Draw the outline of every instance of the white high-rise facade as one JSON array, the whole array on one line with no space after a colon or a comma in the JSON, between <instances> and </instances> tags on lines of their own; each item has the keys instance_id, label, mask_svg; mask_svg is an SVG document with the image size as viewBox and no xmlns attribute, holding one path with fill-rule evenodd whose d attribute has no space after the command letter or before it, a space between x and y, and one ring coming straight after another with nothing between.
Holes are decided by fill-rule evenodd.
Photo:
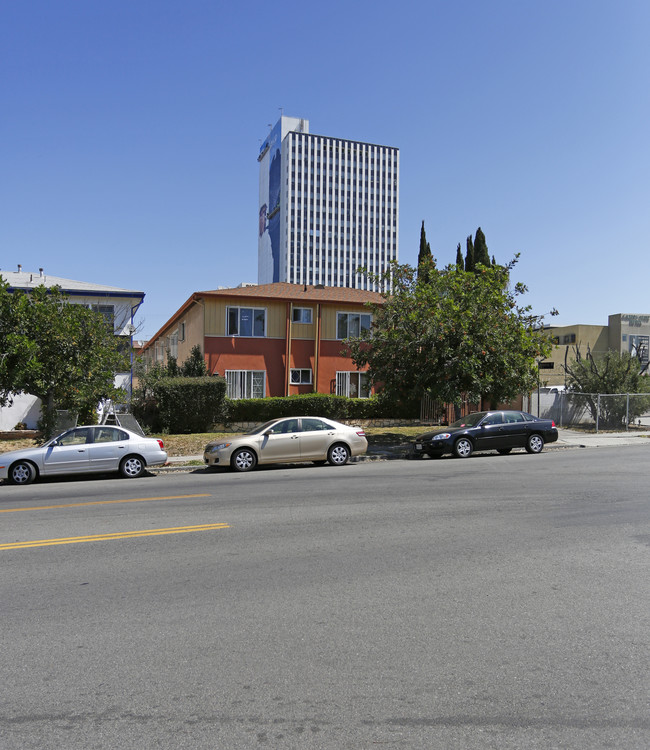
<instances>
[{"instance_id":1,"label":"white high-rise facade","mask_svg":"<svg viewBox=\"0 0 650 750\"><path fill-rule=\"evenodd\" d=\"M398 259L399 198L399 148L310 134L308 120L282 116L263 144L258 159L260 166L258 268L258 283L283 282L387 291L390 287L388 280L377 284L358 271L360 266L377 275L386 271L390 261Z\"/></svg>"}]
</instances>

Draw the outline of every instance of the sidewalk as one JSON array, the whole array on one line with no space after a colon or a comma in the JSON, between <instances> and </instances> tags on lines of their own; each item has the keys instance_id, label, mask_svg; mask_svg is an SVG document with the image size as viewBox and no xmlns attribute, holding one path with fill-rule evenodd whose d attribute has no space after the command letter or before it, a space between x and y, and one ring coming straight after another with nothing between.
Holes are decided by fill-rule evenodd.
<instances>
[{"instance_id":1,"label":"sidewalk","mask_svg":"<svg viewBox=\"0 0 650 750\"><path fill-rule=\"evenodd\" d=\"M650 432L623 431L619 432L604 432L596 433L562 428L558 428L559 436L557 442L546 445L544 450L552 450L574 448L620 447L627 445L650 445ZM392 446L376 446L370 445L366 454L355 459L359 461L405 459L408 452L408 446L403 444ZM188 462L199 462L203 465L203 454L169 457L168 464L164 467L152 468L152 471L165 471L198 469L202 467Z\"/></svg>"}]
</instances>

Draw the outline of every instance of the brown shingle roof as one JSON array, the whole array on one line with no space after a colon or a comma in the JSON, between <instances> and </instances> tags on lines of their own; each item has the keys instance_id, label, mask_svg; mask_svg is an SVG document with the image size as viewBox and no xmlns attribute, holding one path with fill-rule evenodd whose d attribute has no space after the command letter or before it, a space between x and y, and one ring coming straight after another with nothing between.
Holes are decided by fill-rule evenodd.
<instances>
[{"instance_id":1,"label":"brown shingle roof","mask_svg":"<svg viewBox=\"0 0 650 750\"><path fill-rule=\"evenodd\" d=\"M284 299L294 301L317 302L324 301L361 303L370 302L381 303L383 299L382 295L376 292L345 287L319 286L277 282L275 283L199 292L194 294L198 296L206 296L249 297L273 299Z\"/></svg>"},{"instance_id":2,"label":"brown shingle roof","mask_svg":"<svg viewBox=\"0 0 650 750\"><path fill-rule=\"evenodd\" d=\"M316 302L331 302L363 304L367 302L382 303L384 299L380 293L344 287L329 287L278 282L268 284L195 292L142 347L142 351L149 349L152 343L181 316L192 305L204 297L238 297L264 299L283 299L291 301Z\"/></svg>"}]
</instances>

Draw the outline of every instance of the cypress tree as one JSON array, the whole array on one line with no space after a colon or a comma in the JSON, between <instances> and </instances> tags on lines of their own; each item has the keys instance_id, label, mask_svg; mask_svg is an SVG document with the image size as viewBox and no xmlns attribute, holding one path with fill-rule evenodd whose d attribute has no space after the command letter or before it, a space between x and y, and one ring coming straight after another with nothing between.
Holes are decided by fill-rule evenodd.
<instances>
[{"instance_id":1,"label":"cypress tree","mask_svg":"<svg viewBox=\"0 0 650 750\"><path fill-rule=\"evenodd\" d=\"M456 261L456 265L460 270L464 270L464 260L462 254L461 248L461 244L459 242L457 248Z\"/></svg>"},{"instance_id":2,"label":"cypress tree","mask_svg":"<svg viewBox=\"0 0 650 750\"><path fill-rule=\"evenodd\" d=\"M430 246L426 239L424 224L422 220L420 243L418 258L418 278L426 283L429 276L429 268L432 267L434 262Z\"/></svg>"},{"instance_id":3,"label":"cypress tree","mask_svg":"<svg viewBox=\"0 0 650 750\"><path fill-rule=\"evenodd\" d=\"M469 272L475 270L475 259L474 248L472 240L472 235L468 236L466 241L467 249L465 260L465 271Z\"/></svg>"},{"instance_id":4,"label":"cypress tree","mask_svg":"<svg viewBox=\"0 0 650 750\"><path fill-rule=\"evenodd\" d=\"M481 264L487 267L491 265L487 246L485 236L480 227L479 227L476 232L474 243L474 261L475 265Z\"/></svg>"}]
</instances>

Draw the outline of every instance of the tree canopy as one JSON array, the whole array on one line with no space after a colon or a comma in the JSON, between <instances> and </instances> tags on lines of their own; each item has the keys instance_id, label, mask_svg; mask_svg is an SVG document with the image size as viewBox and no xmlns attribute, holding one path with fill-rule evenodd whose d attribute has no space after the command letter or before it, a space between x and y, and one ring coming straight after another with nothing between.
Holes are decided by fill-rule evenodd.
<instances>
[{"instance_id":1,"label":"tree canopy","mask_svg":"<svg viewBox=\"0 0 650 750\"><path fill-rule=\"evenodd\" d=\"M360 369L368 365L370 381L395 398L419 398L426 394L449 403L459 403L464 398L477 401L483 398L493 402L506 401L534 388L537 382L537 359L549 354L552 346L547 334L541 329L542 316L531 315L530 307L517 305L518 297L528 291L523 284L510 285L510 273L517 260L517 256L508 266L483 267L469 273L455 264L440 270L431 265L427 284L418 282L416 270L407 265L393 264L393 293L384 295L383 303L371 304L373 319L371 329L346 342L354 362Z\"/></svg>"},{"instance_id":2,"label":"tree canopy","mask_svg":"<svg viewBox=\"0 0 650 750\"><path fill-rule=\"evenodd\" d=\"M28 393L39 397L42 402L41 426L47 435L52 431L56 409L68 409L78 412L94 411L101 400L107 398L119 398L124 394L114 387L115 373L129 369L128 355L120 349L118 339L102 315L80 304L70 303L59 287L38 286L28 294L21 291L10 291L7 283L0 280L0 394L0 404L4 405L10 402L13 394Z\"/></svg>"}]
</instances>

